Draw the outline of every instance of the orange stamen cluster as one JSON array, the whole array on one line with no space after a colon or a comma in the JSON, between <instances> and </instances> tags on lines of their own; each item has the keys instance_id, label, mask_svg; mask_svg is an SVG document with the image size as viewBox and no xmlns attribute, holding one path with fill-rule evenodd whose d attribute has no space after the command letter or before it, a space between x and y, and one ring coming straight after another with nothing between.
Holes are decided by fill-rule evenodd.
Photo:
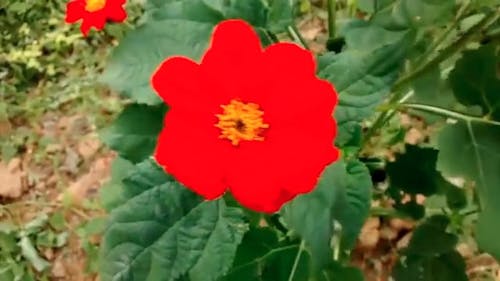
<instances>
[{"instance_id":1,"label":"orange stamen cluster","mask_svg":"<svg viewBox=\"0 0 500 281\"><path fill-rule=\"evenodd\" d=\"M85 10L89 12L95 12L104 8L106 4L106 0L87 0L86 3Z\"/></svg>"},{"instance_id":2,"label":"orange stamen cluster","mask_svg":"<svg viewBox=\"0 0 500 281\"><path fill-rule=\"evenodd\" d=\"M259 109L259 105L252 103L246 103L236 100L232 100L228 105L221 105L223 112L222 114L217 114L219 121L215 126L221 130L220 138L230 140L233 145L237 146L242 141L261 141L265 139L261 136L262 130L269 128L268 124L264 123L263 116L264 112Z\"/></svg>"}]
</instances>

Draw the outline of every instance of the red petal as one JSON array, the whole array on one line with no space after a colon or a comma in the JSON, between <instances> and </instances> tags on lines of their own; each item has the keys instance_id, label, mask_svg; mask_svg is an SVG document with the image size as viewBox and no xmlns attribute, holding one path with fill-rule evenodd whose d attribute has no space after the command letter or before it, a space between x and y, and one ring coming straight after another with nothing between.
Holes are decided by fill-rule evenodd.
<instances>
[{"instance_id":1,"label":"red petal","mask_svg":"<svg viewBox=\"0 0 500 281\"><path fill-rule=\"evenodd\" d=\"M246 97L255 95L255 76L260 75L261 71L261 63L260 63L262 51L259 38L257 34L249 24L241 20L227 20L220 23L215 29L212 38L211 46L204 56L201 63L202 75L208 79L221 95L225 96L227 101L237 98L247 101Z\"/></svg>"},{"instance_id":2,"label":"red petal","mask_svg":"<svg viewBox=\"0 0 500 281\"><path fill-rule=\"evenodd\" d=\"M218 129L214 126L216 119L215 115L197 115L190 112L184 112L173 107L167 114L165 121L165 128L160 134L155 154L156 161L161 165L180 182L190 189L199 194L207 199L214 199L222 195L225 191L227 186L225 180L226 165L230 163L224 159L228 153L229 143L220 141L218 137L219 133Z\"/></svg>"},{"instance_id":3,"label":"red petal","mask_svg":"<svg viewBox=\"0 0 500 281\"><path fill-rule=\"evenodd\" d=\"M166 103L172 107L181 108L185 111L193 111L216 112L220 109L220 105L227 102L217 98L219 92L217 90L213 91L211 86L201 77L199 65L187 58L183 57L171 57L163 62L152 76L152 86L159 95Z\"/></svg>"},{"instance_id":4,"label":"red petal","mask_svg":"<svg viewBox=\"0 0 500 281\"><path fill-rule=\"evenodd\" d=\"M110 6L106 11L107 17L113 21L116 22L123 22L127 18L127 14L125 10L122 6Z\"/></svg>"},{"instance_id":5,"label":"red petal","mask_svg":"<svg viewBox=\"0 0 500 281\"><path fill-rule=\"evenodd\" d=\"M236 200L242 205L255 211L270 213L278 211L286 199L290 197L284 189L280 188L282 184L277 181L274 172L277 167L270 169L264 163L269 159L259 152L260 157L249 157L238 152L238 163L233 163L234 167L233 171L228 175L228 182L231 192Z\"/></svg>"},{"instance_id":6,"label":"red petal","mask_svg":"<svg viewBox=\"0 0 500 281\"><path fill-rule=\"evenodd\" d=\"M82 33L84 36L88 36L88 34L92 26L92 23L89 21L85 19L83 19L83 21L80 27L80 29Z\"/></svg>"},{"instance_id":7,"label":"red petal","mask_svg":"<svg viewBox=\"0 0 500 281\"><path fill-rule=\"evenodd\" d=\"M68 23L73 23L81 19L85 14L85 0L75 0L67 3L66 8L66 13L65 22Z\"/></svg>"},{"instance_id":8,"label":"red petal","mask_svg":"<svg viewBox=\"0 0 500 281\"><path fill-rule=\"evenodd\" d=\"M297 120L304 120L303 115L331 113L337 102L337 95L330 83L320 80L315 77L315 64L313 56L310 52L290 43L278 43L267 48L264 54L264 62L267 67L266 79L261 87L267 94L261 101L261 105L270 120L290 121L295 127Z\"/></svg>"},{"instance_id":9,"label":"red petal","mask_svg":"<svg viewBox=\"0 0 500 281\"><path fill-rule=\"evenodd\" d=\"M245 142L240 144L236 158L232 161L233 165L228 182L231 190L234 194L236 199L249 208L260 211L271 208L279 209L283 203L291 199L297 194L309 192L316 186L319 177L326 166L338 158L338 151L333 146L334 124L332 118L323 120L316 120L323 124L323 130L313 135L304 132L288 130L277 130L269 129L263 142Z\"/></svg>"}]
</instances>

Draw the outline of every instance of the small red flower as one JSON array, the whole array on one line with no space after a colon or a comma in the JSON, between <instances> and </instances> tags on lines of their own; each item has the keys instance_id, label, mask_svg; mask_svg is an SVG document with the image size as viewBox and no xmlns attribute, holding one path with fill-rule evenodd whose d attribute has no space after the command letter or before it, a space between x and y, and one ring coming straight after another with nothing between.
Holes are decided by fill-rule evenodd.
<instances>
[{"instance_id":1,"label":"small red flower","mask_svg":"<svg viewBox=\"0 0 500 281\"><path fill-rule=\"evenodd\" d=\"M336 132L336 125L332 117L332 112L337 102L337 95L331 84L315 77L315 62L311 53L292 43L278 43L262 49L258 36L248 24L240 20L228 20L219 24L214 31L211 44L199 64L185 57L171 57L164 61L152 77L152 86L170 107L165 119L165 126L159 137L155 155L156 161L180 182L208 200L219 198L228 188L242 205L253 210L271 213L279 210L282 205L299 194L312 191L325 166L336 160L339 154L333 143Z\"/></svg>"},{"instance_id":2,"label":"small red flower","mask_svg":"<svg viewBox=\"0 0 500 281\"><path fill-rule=\"evenodd\" d=\"M127 15L123 6L127 0L72 0L67 3L67 8L65 21L68 23L74 23L82 19L82 23L80 29L84 36L88 35L89 30L93 27L98 30L102 30L107 20L109 19L116 22L122 22L126 19Z\"/></svg>"}]
</instances>

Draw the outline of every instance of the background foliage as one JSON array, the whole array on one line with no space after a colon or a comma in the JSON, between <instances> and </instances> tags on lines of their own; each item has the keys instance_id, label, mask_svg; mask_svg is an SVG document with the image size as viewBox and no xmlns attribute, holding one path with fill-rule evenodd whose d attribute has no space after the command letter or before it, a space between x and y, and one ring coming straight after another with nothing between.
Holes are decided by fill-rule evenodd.
<instances>
[{"instance_id":1,"label":"background foliage","mask_svg":"<svg viewBox=\"0 0 500 281\"><path fill-rule=\"evenodd\" d=\"M498 30L499 4L487 1L419 0L354 1L346 3L353 12L336 19L336 1L329 1L330 15L328 50L318 55L318 75L334 84L341 99L334 115L340 128L336 144L342 149L344 159L326 168L314 192L298 197L283 208L275 221L261 216L265 226L235 213L230 217L225 206L227 198L212 202L214 215L207 209L202 216L194 216L206 203L198 205L185 197L190 192L161 180L150 172L159 168L149 167L139 177L137 170L154 164L147 159L155 147L149 143L159 134L156 124L145 131L134 116L153 117L160 101L149 86L149 77L159 63L170 55L184 55L198 60L206 47L212 28L222 19L241 18L249 21L261 35L263 45L271 44L282 32L304 45L294 26L294 1L231 1L187 0L182 1L151 1L140 26L129 33L114 51L103 76L103 81L130 99L131 103L113 125L103 133L104 140L124 158L136 164L128 176L142 181L124 178L124 205L111 210L110 225L106 233L102 252L106 261L102 266L103 280L230 280L234 278L253 280L363 280L359 270L348 266L349 256L371 207L373 185L369 163L362 156L370 156L366 148L381 140L378 135L397 111L424 112L442 117L428 119L439 128L427 144L405 146L392 163L380 158L389 178L389 188L377 192L381 198L392 198L394 211L422 221L394 268L394 280L467 280L464 261L455 249L461 231L459 226L466 216L477 217L476 237L480 249L498 257L500 253L495 237L500 233L494 222L500 211L494 201L500 194L498 144L499 138L498 93L500 82L497 71L499 60ZM429 214L429 210L415 199L419 196L447 198L438 215ZM461 177L474 183L472 191L453 185L446 177ZM214 256L210 247L215 243L225 256L206 262L201 261L204 256ZM141 227L119 230L115 227L124 220L132 220ZM256 238L270 244L259 255ZM139 196L129 197L130 190L144 190ZM145 194L161 188L166 188L155 196ZM159 218L164 218L158 226L151 224ZM450 217L459 223L450 227ZM167 203L182 197L183 201ZM179 220L170 226L169 220ZM218 223L225 231L217 230ZM203 232L197 228L208 226ZM444 120L455 120L450 125ZM138 237L149 237L138 242ZM191 240L183 238L189 233Z\"/></svg>"},{"instance_id":2,"label":"background foliage","mask_svg":"<svg viewBox=\"0 0 500 281\"><path fill-rule=\"evenodd\" d=\"M328 17L328 36L323 50L317 53L317 75L334 84L341 98L335 114L339 129L336 143L342 150L343 159L326 168L314 192L298 197L273 216L257 214L241 208L230 196L206 203L164 173L150 158L167 110L149 86L150 73L169 55L185 55L197 60L206 48L212 28L223 19L241 18L251 22L266 46L279 39L305 44L296 27L298 16L311 8L309 1L269 0L151 0L127 6L129 21L124 25L107 25L105 32L82 39L76 27L62 24L65 1L0 1L0 119L15 124L37 120L44 112L54 109L70 112L77 107L86 112L105 109L113 113L122 109L122 103L102 103L103 88L96 88L99 80L124 97L123 110L110 125L100 131L101 139L120 156L113 163L112 179L101 191L101 204L109 213L107 219L92 220L78 230L82 238L105 229L97 260L97 245L82 243L99 265L101 280L202 280L260 280L264 281L341 280L365 280L362 271L350 263L364 222L371 216L402 217L418 224L406 246L398 252L391 275L394 280L468 280L465 262L456 245L473 234L480 251L500 259L498 216L500 209L495 201L500 197L500 98L500 80L498 72L500 60L500 3L496 0L388 0L322 1ZM56 249L66 244L68 233L60 212L38 217L23 225L0 225L0 275L10 280L43 280L49 266L39 252L44 247ZM419 117L433 129L424 142L402 145L402 129L397 117L401 113ZM27 139L41 147L40 140L17 132L5 138L1 133L3 160L20 153ZM108 55L110 45L115 46L105 64L102 58ZM379 152L389 150L396 153L393 157ZM100 128L109 121L94 120Z\"/></svg>"}]
</instances>

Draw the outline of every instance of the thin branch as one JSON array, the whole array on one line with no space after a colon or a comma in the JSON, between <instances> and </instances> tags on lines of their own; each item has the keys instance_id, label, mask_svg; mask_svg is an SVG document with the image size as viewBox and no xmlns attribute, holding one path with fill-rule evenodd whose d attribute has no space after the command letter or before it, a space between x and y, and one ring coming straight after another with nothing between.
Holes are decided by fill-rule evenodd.
<instances>
[{"instance_id":1,"label":"thin branch","mask_svg":"<svg viewBox=\"0 0 500 281\"><path fill-rule=\"evenodd\" d=\"M290 275L288 279L288 281L293 281L298 265L300 258L305 246L305 243L303 239L299 247L298 252L295 258L294 263L292 267Z\"/></svg>"},{"instance_id":2,"label":"thin branch","mask_svg":"<svg viewBox=\"0 0 500 281\"><path fill-rule=\"evenodd\" d=\"M299 44L304 48L308 50L310 50L307 43L300 33L294 25L291 25L287 27L287 31L289 35L295 42Z\"/></svg>"},{"instance_id":3,"label":"thin branch","mask_svg":"<svg viewBox=\"0 0 500 281\"><path fill-rule=\"evenodd\" d=\"M444 108L430 105L414 103L403 103L398 106L398 108L413 109L435 114L436 115L442 116L447 118L456 119L469 122L477 122L491 125L500 126L500 122L498 121L492 120L482 117L468 115L460 112L454 111Z\"/></svg>"},{"instance_id":4,"label":"thin branch","mask_svg":"<svg viewBox=\"0 0 500 281\"><path fill-rule=\"evenodd\" d=\"M327 4L328 16L328 31L329 37L330 39L334 39L336 36L336 0L328 0Z\"/></svg>"}]
</instances>

